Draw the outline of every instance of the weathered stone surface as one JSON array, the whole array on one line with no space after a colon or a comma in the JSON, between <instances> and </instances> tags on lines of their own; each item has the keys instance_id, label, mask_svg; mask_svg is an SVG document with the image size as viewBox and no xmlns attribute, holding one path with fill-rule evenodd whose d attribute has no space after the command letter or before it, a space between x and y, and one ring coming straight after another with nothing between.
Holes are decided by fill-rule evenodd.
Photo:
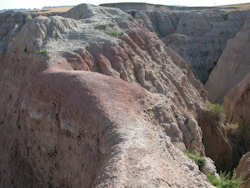
<instances>
[{"instance_id":1,"label":"weathered stone surface","mask_svg":"<svg viewBox=\"0 0 250 188\"><path fill-rule=\"evenodd\" d=\"M116 4L105 4L102 6L117 7L131 14L145 26L150 30L158 34L158 35L165 44L175 50L185 61L191 68L196 77L204 83L206 82L212 69L213 69L225 48L228 40L234 37L240 30L244 24L250 12L249 10L236 10L228 8L203 8L181 7L172 7L134 3L120 3Z\"/></svg>"},{"instance_id":2,"label":"weathered stone surface","mask_svg":"<svg viewBox=\"0 0 250 188\"><path fill-rule=\"evenodd\" d=\"M205 174L209 173L212 174L216 174L218 176L217 172L216 167L213 160L208 157L204 157L204 163L202 167L202 172L206 173Z\"/></svg>"},{"instance_id":3,"label":"weathered stone surface","mask_svg":"<svg viewBox=\"0 0 250 188\"><path fill-rule=\"evenodd\" d=\"M227 120L230 124L234 124L237 126L229 131L229 137L231 141L233 147L234 161L235 166L237 165L239 161L243 154L244 154L250 150L250 123L249 110L250 100L249 93L250 77L248 74L244 79L231 89L224 98L224 102L223 104L224 110L226 114Z\"/></svg>"},{"instance_id":4,"label":"weathered stone surface","mask_svg":"<svg viewBox=\"0 0 250 188\"><path fill-rule=\"evenodd\" d=\"M5 41L0 60L1 64L0 85L1 91L0 96L0 131L5 136L0 137L0 187L7 187L99 187L170 187L175 188L212 187L194 163L186 157L179 149L183 150L190 149L204 154L201 131L195 119L196 111L205 99L205 94L200 83L195 79L191 71L172 50L164 46L157 36L141 27L131 16L117 9L106 8L89 5L81 5L60 16L35 16L21 25L18 32L13 35L0 35Z\"/></svg>"},{"instance_id":5,"label":"weathered stone surface","mask_svg":"<svg viewBox=\"0 0 250 188\"><path fill-rule=\"evenodd\" d=\"M8 45L9 40L10 40L15 36L17 32L19 32L25 22L31 19L31 15L20 13L9 12L7 13L1 14L0 19L0 54L2 54L6 49Z\"/></svg>"},{"instance_id":6,"label":"weathered stone surface","mask_svg":"<svg viewBox=\"0 0 250 188\"><path fill-rule=\"evenodd\" d=\"M205 110L202 110L199 115L198 118L198 122L202 130L203 134L203 141L206 155L215 161L215 166L216 164L217 169L222 170L231 170L231 169L233 165L233 156L232 147L228 138L222 121L215 120L215 119L211 117L210 112Z\"/></svg>"},{"instance_id":7,"label":"weathered stone surface","mask_svg":"<svg viewBox=\"0 0 250 188\"><path fill-rule=\"evenodd\" d=\"M191 187L200 185L205 187L205 180L196 166L189 161L180 151L176 150L170 141L161 130L143 119L143 111L156 103L159 98L148 93L143 89L135 84L131 84L95 73L80 71L68 71L57 69L51 69L37 75L27 89L27 94L20 104L18 124L11 125L8 121L1 126L13 130L12 137L8 139L1 137L1 143L10 142L2 149L9 151L9 162L2 156L1 165L1 172L6 171L11 174L2 176L1 185L11 187L11 179L15 180L12 186L41 187L57 186L64 187L94 187L115 186L124 187L128 186L137 187ZM184 169L188 166L192 165L192 170ZM182 180L177 179L181 174ZM20 175L25 173L25 178ZM190 178L194 183L190 184ZM19 180L18 175L22 177Z\"/></svg>"},{"instance_id":8,"label":"weathered stone surface","mask_svg":"<svg viewBox=\"0 0 250 188\"><path fill-rule=\"evenodd\" d=\"M209 79L206 84L207 89L209 98L214 102L223 104L223 106L227 119L226 119L229 124L239 124L238 128L231 130L229 128L229 137L232 145L233 153L233 166L235 167L243 154L250 150L250 131L249 127L250 123L249 110L250 101L249 94L249 79L250 81L249 72L250 68L249 59L250 58L248 50L250 42L249 41L250 25L249 18L238 34L234 38L229 40L225 49L216 66L209 77Z\"/></svg>"},{"instance_id":9,"label":"weathered stone surface","mask_svg":"<svg viewBox=\"0 0 250 188\"><path fill-rule=\"evenodd\" d=\"M215 102L223 103L223 99L227 94L231 88L235 87L238 83L245 79L249 72L250 65L249 60L250 56L248 50L250 46L250 40L249 36L250 28L250 21L248 20L244 26L238 34L232 39L228 41L227 46L219 60L218 63L212 72L207 83L206 82L206 87L208 91L208 95L211 100Z\"/></svg>"},{"instance_id":10,"label":"weathered stone surface","mask_svg":"<svg viewBox=\"0 0 250 188\"><path fill-rule=\"evenodd\" d=\"M180 54L180 55L191 68L195 75L205 84L211 71L219 60L218 64L206 84L209 94L210 99L214 102L222 103L224 97L231 88L235 86L231 95L227 97L224 107L227 115L227 120L232 121L233 119L248 124L249 118L249 106L247 90L247 84L241 89L237 85L249 72L248 62L249 56L248 49L249 21L249 10L238 10L218 8L195 8L171 7L150 5L146 4L121 3L119 4L108 4L102 6L116 7L129 13L142 25L151 31L157 33L161 40L169 47L170 47ZM205 146L205 153L214 160L219 170L231 170L237 163L241 155L246 152L247 145L240 144L239 139L232 138L230 133L231 143L228 138L223 122L211 122L208 116L208 112L201 110L202 112L198 115L199 121L198 121L203 133L203 142ZM190 134L191 123L186 129L187 119L185 121L179 120L179 129L176 128L176 124L164 124L167 130L171 129L170 133L175 141L184 139L186 148L192 148L194 144L190 147L189 143L196 137L192 135L199 135L199 130L194 134ZM182 130L182 134L179 134L178 130ZM179 144L179 149L184 146ZM213 146L219 143L218 147ZM238 145L242 146L239 149Z\"/></svg>"},{"instance_id":11,"label":"weathered stone surface","mask_svg":"<svg viewBox=\"0 0 250 188\"><path fill-rule=\"evenodd\" d=\"M236 173L237 177L241 178L244 182L241 186L241 188L249 188L250 186L250 154L248 151L248 153L244 155L241 159L239 164L236 170Z\"/></svg>"},{"instance_id":12,"label":"weathered stone surface","mask_svg":"<svg viewBox=\"0 0 250 188\"><path fill-rule=\"evenodd\" d=\"M243 154L250 150L250 144L249 124L250 126L249 107L250 103L249 90L250 81L249 70L250 66L249 61L249 53L247 49L250 47L249 36L248 36L250 31L249 28L250 23L248 20L244 26L241 30L236 36L236 37L229 41L226 48L217 65L211 74L207 83L206 82L206 87L208 90L209 97L212 101L223 103L224 110L227 118L227 122L237 124L240 126L234 130L230 130L229 135L232 144L233 152L233 165L236 166L239 160Z\"/></svg>"},{"instance_id":13,"label":"weathered stone surface","mask_svg":"<svg viewBox=\"0 0 250 188\"><path fill-rule=\"evenodd\" d=\"M228 121L233 122L243 123L247 125L250 125L249 107L250 103L250 74L247 74L244 79L228 91L227 95L224 97L224 101L223 106L225 110L224 110L227 115Z\"/></svg>"}]
</instances>

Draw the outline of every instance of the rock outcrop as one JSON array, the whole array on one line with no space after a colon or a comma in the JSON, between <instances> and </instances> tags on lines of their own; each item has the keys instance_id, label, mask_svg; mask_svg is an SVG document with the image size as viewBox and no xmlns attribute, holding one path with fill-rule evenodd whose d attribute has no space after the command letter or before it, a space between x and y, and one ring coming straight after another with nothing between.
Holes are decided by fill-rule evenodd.
<instances>
[{"instance_id":1,"label":"rock outcrop","mask_svg":"<svg viewBox=\"0 0 250 188\"><path fill-rule=\"evenodd\" d=\"M203 133L203 142L205 146L205 153L215 161L216 165L219 170L230 170L236 166L242 154L249 150L250 143L249 114L249 62L248 64L249 55L248 51L249 47L249 9L242 9L230 7L197 8L181 7L172 7L135 3L121 3L117 4L105 4L102 6L111 7L116 7L127 12L140 23L149 30L157 34L162 41L180 55L191 68L196 77L206 84L206 88L208 91L209 98L212 102L223 104L226 115L226 122L230 123L239 123L245 125L244 130L238 130L228 131L225 126L225 122L211 122L210 118L206 110L201 110L198 116L198 121ZM218 147L213 146L219 143ZM244 132L244 137L241 133Z\"/></svg>"},{"instance_id":2,"label":"rock outcrop","mask_svg":"<svg viewBox=\"0 0 250 188\"><path fill-rule=\"evenodd\" d=\"M243 185L242 183L241 188L249 188L250 186L250 153L248 153L244 155L240 161L240 162L236 170L236 173L237 177L241 178L242 182L243 180Z\"/></svg>"},{"instance_id":3,"label":"rock outcrop","mask_svg":"<svg viewBox=\"0 0 250 188\"><path fill-rule=\"evenodd\" d=\"M225 110L224 110L227 115L227 121L231 124L235 124L237 128L230 130L229 135L234 149L235 161L234 163L237 164L242 155L249 151L250 151L250 119L249 115L250 95L250 89L249 91L250 85L250 75L247 75L242 81L232 88L224 98L224 103L223 105Z\"/></svg>"},{"instance_id":4,"label":"rock outcrop","mask_svg":"<svg viewBox=\"0 0 250 188\"><path fill-rule=\"evenodd\" d=\"M224 101L223 105L225 110L224 110L227 115L228 121L230 122L234 122L243 123L247 125L250 125L249 107L250 105L250 74L247 74L242 81L241 81L228 91L227 95L224 97Z\"/></svg>"},{"instance_id":5,"label":"rock outcrop","mask_svg":"<svg viewBox=\"0 0 250 188\"><path fill-rule=\"evenodd\" d=\"M234 166L237 165L242 155L249 151L250 151L250 122L249 111L250 99L249 92L250 80L250 76L246 75L244 79L231 89L230 90L224 98L224 102L223 104L224 110L227 116L227 120L228 124L234 125L232 129L229 130L229 137L231 141L233 147L234 161Z\"/></svg>"},{"instance_id":6,"label":"rock outcrop","mask_svg":"<svg viewBox=\"0 0 250 188\"><path fill-rule=\"evenodd\" d=\"M0 36L1 40L0 51L1 72L0 77L0 113L0 128L2 135L0 139L0 187L97 187L170 187L174 188L185 187L212 187L194 163L186 157L180 150L190 150L204 154L204 148L202 142L202 132L195 119L196 113L205 99L205 93L201 85L194 77L190 69L183 63L182 59L160 41L157 36L143 28L129 15L118 9L106 8L82 4L67 12L59 15L46 15L46 16L23 14L16 16L12 14L0 14ZM2 21L8 18L9 24Z\"/></svg>"},{"instance_id":7,"label":"rock outcrop","mask_svg":"<svg viewBox=\"0 0 250 188\"><path fill-rule=\"evenodd\" d=\"M198 122L202 130L203 134L203 142L205 147L205 151L206 155L214 160L216 165L217 169L225 171L231 170L233 166L233 152L232 147L229 140L222 120L217 120L212 117L211 116L211 112L207 110L202 110L204 111L201 111L198 117Z\"/></svg>"},{"instance_id":8,"label":"rock outcrop","mask_svg":"<svg viewBox=\"0 0 250 188\"><path fill-rule=\"evenodd\" d=\"M215 102L223 103L223 100L230 90L242 81L248 77L250 65L249 60L250 56L248 50L250 46L250 40L249 36L250 30L250 21L248 20L244 26L238 34L232 39L228 41L227 46L219 60L216 66L212 72L206 84L206 87L208 91L208 95L211 100ZM240 93L242 91L237 91Z\"/></svg>"},{"instance_id":9,"label":"rock outcrop","mask_svg":"<svg viewBox=\"0 0 250 188\"><path fill-rule=\"evenodd\" d=\"M231 8L222 7L206 8L178 7L173 7L135 3L120 3L116 4L105 4L102 6L117 7L129 13L151 31L157 33L160 39L169 47L175 50L185 61L191 68L196 77L204 83L206 82L211 72L218 61L226 46L228 40L234 37L241 29L250 13L250 10L242 10Z\"/></svg>"},{"instance_id":10,"label":"rock outcrop","mask_svg":"<svg viewBox=\"0 0 250 188\"><path fill-rule=\"evenodd\" d=\"M234 166L236 165L243 154L250 150L250 119L249 115L250 95L249 97L250 76L249 72L250 68L249 58L250 58L248 50L250 46L249 36L250 30L250 24L249 19L243 27L236 37L230 40L229 41L226 48L223 53L218 63L212 72L206 85L208 91L208 95L211 100L215 102L222 103L227 118L226 121L230 124L235 124L239 126L233 130L230 130L229 134L233 149L234 161Z\"/></svg>"}]
</instances>

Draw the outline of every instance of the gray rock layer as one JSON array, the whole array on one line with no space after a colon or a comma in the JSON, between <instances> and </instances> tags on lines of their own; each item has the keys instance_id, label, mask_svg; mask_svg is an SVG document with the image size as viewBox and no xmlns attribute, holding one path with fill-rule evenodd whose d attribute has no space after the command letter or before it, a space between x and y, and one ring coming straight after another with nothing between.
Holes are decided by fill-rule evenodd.
<instances>
[{"instance_id":1,"label":"gray rock layer","mask_svg":"<svg viewBox=\"0 0 250 188\"><path fill-rule=\"evenodd\" d=\"M218 61L226 46L228 40L232 38L237 34L244 24L250 13L250 10L236 10L228 8L200 8L178 7L172 7L144 4L122 3L118 4L105 4L102 6L115 7L122 9L132 15L151 31L157 33L159 37L165 44L167 46L175 50L185 61L191 68L197 78L204 83L206 82L212 70Z\"/></svg>"},{"instance_id":2,"label":"gray rock layer","mask_svg":"<svg viewBox=\"0 0 250 188\"><path fill-rule=\"evenodd\" d=\"M246 78L249 73L250 64L249 61L250 56L248 50L250 46L250 40L249 36L250 30L250 21L248 20L238 34L232 39L228 41L227 46L219 60L217 65L212 72L207 83L206 82L206 87L208 91L208 96L212 101L222 103L224 98L230 90L232 88Z\"/></svg>"},{"instance_id":3,"label":"gray rock layer","mask_svg":"<svg viewBox=\"0 0 250 188\"><path fill-rule=\"evenodd\" d=\"M206 177L199 171L197 166L180 151L188 149L204 154L204 147L202 143L202 132L195 119L196 111L205 100L204 91L201 85L194 77L190 69L183 63L182 59L160 41L157 36L143 28L129 15L118 9L106 8L82 4L63 14L42 16L36 15L31 16L24 14L24 18L21 22L17 19L12 19L13 15L0 15L9 19L11 23L2 25L8 28L6 32L1 32L0 83L0 118L0 130L2 135L0 139L0 187L49 187L87 187L94 187L98 188L109 187L136 187L207 188L212 187L207 181Z\"/></svg>"}]
</instances>

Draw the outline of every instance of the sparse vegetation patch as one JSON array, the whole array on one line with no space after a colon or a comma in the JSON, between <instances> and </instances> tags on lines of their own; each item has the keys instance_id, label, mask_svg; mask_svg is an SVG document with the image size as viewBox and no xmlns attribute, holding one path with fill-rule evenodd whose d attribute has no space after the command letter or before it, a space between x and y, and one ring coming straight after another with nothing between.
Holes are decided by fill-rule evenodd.
<instances>
[{"instance_id":1,"label":"sparse vegetation patch","mask_svg":"<svg viewBox=\"0 0 250 188\"><path fill-rule=\"evenodd\" d=\"M239 188L239 187L242 182L239 178L236 178L236 176L235 171L231 177L230 174L230 173L221 172L219 175L219 177L215 174L207 173L206 175L208 179L211 184L218 188ZM201 170L204 164L205 159L203 159L205 158L199 155L201 154L189 152L185 152L185 155L195 162L198 166L200 170Z\"/></svg>"},{"instance_id":2,"label":"sparse vegetation patch","mask_svg":"<svg viewBox=\"0 0 250 188\"><path fill-rule=\"evenodd\" d=\"M243 182L240 179L236 178L236 174L234 173L233 172L233 176L229 176L231 175L228 173L221 173L219 174L219 178L214 174L206 174L208 179L211 184L218 188L239 188L241 183Z\"/></svg>"},{"instance_id":3,"label":"sparse vegetation patch","mask_svg":"<svg viewBox=\"0 0 250 188\"><path fill-rule=\"evenodd\" d=\"M229 129L238 129L240 125L238 124L240 123L226 123L226 127Z\"/></svg>"},{"instance_id":4,"label":"sparse vegetation patch","mask_svg":"<svg viewBox=\"0 0 250 188\"><path fill-rule=\"evenodd\" d=\"M204 164L204 157L200 156L200 154L199 153L185 152L185 155L195 162L199 168L201 170Z\"/></svg>"},{"instance_id":5,"label":"sparse vegetation patch","mask_svg":"<svg viewBox=\"0 0 250 188\"><path fill-rule=\"evenodd\" d=\"M208 100L205 105L206 105L207 110L208 110L210 115L213 120L219 120L224 116L224 112L223 108L220 104L216 104L210 103Z\"/></svg>"},{"instance_id":6,"label":"sparse vegetation patch","mask_svg":"<svg viewBox=\"0 0 250 188\"><path fill-rule=\"evenodd\" d=\"M123 33L117 30L114 30L110 32L110 35L117 38L123 35Z\"/></svg>"},{"instance_id":7,"label":"sparse vegetation patch","mask_svg":"<svg viewBox=\"0 0 250 188\"><path fill-rule=\"evenodd\" d=\"M45 49L40 49L38 53L42 54L47 53L47 50Z\"/></svg>"}]
</instances>

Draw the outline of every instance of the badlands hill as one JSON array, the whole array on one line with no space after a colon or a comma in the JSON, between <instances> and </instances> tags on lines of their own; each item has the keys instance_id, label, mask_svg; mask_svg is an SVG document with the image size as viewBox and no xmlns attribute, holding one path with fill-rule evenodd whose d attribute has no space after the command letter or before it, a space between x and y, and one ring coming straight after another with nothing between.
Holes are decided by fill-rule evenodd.
<instances>
[{"instance_id":1,"label":"badlands hill","mask_svg":"<svg viewBox=\"0 0 250 188\"><path fill-rule=\"evenodd\" d=\"M0 128L2 136L0 138L0 187L54 188L83 187L131 187L208 188L212 186L196 164L182 152L188 151L212 158L218 169L231 170L234 164L234 148L223 127L223 121L210 121L208 111L204 104L207 99L207 92L202 83L206 83L209 98L216 101L217 95L212 94L214 90L224 97L229 87L245 87L244 74L240 79L232 77L231 86L223 83L224 78L218 81L217 71L223 62L223 58L231 46L229 40L236 40L240 43L245 41L239 35L246 30L249 11L230 7L210 8L189 8L158 6L143 4L110 4L99 6L81 4L69 10L41 12L19 13L9 12L0 14L0 92ZM229 114L241 106L241 96L234 101L230 99L230 93L226 96L232 105ZM210 167L205 170L215 171L212 159L206 158ZM214 89L219 81L223 84L223 92ZM237 96L247 91L243 88ZM239 153L238 159L244 153ZM242 43L242 50L246 49ZM248 113L242 110L243 115ZM242 62L247 62L242 58ZM213 146L218 143L218 147Z\"/></svg>"},{"instance_id":2,"label":"badlands hill","mask_svg":"<svg viewBox=\"0 0 250 188\"><path fill-rule=\"evenodd\" d=\"M218 60L225 48L228 40L234 37L242 27L249 16L250 12L249 8L242 9L235 7L218 7L204 8L200 7L196 8L184 7L172 7L143 4L119 3L121 4L105 4L104 6L119 8L133 15L137 19L141 21L145 27L154 32L157 33L158 37L168 46L175 50L185 61L190 66L196 77L204 83L206 82L213 67L217 64Z\"/></svg>"}]
</instances>

